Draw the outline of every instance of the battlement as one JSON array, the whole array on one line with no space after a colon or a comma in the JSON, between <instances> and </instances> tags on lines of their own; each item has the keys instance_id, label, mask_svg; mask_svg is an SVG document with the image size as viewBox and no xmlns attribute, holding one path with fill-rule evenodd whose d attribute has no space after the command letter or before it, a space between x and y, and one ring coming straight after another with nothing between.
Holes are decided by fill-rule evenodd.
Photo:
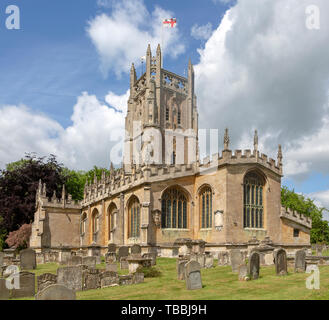
<instances>
[{"instance_id":1,"label":"battlement","mask_svg":"<svg viewBox=\"0 0 329 320\"><path fill-rule=\"evenodd\" d=\"M312 226L312 219L309 217L305 216L305 215L293 210L289 208L281 207L280 217L283 218L285 218L289 220L297 223L306 227L310 229Z\"/></svg>"},{"instance_id":2,"label":"battlement","mask_svg":"<svg viewBox=\"0 0 329 320\"><path fill-rule=\"evenodd\" d=\"M81 209L81 201L75 201L73 200L71 195L69 194L68 193L66 197L65 186L63 186L62 194L61 198L57 198L55 190L53 193L53 196L50 198L47 197L46 183L42 184L42 181L40 180L36 195L36 208L38 208L38 206L45 208L46 207L58 208L75 209Z\"/></svg>"}]
</instances>

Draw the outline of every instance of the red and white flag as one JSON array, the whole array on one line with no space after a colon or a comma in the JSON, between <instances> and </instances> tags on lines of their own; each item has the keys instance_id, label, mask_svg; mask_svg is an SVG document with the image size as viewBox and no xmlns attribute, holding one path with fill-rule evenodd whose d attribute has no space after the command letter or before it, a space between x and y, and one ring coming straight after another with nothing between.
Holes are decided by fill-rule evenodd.
<instances>
[{"instance_id":1,"label":"red and white flag","mask_svg":"<svg viewBox=\"0 0 329 320\"><path fill-rule=\"evenodd\" d=\"M170 18L172 19L167 19L163 20L163 26L166 27L175 28L177 24L176 18Z\"/></svg>"}]
</instances>

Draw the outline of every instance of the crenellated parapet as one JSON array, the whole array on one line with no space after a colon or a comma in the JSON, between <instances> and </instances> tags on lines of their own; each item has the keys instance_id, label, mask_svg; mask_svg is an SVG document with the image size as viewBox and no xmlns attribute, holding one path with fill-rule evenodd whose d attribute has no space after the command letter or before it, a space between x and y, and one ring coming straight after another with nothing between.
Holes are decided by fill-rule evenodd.
<instances>
[{"instance_id":1,"label":"crenellated parapet","mask_svg":"<svg viewBox=\"0 0 329 320\"><path fill-rule=\"evenodd\" d=\"M66 195L65 188L64 184L63 186L61 198L57 198L55 190L51 198L47 197L47 188L45 183L42 183L41 179L39 182L39 186L36 193L36 208L40 207L43 208L49 207L58 208L76 209L80 209L81 207L81 202L73 200L71 195L69 194Z\"/></svg>"},{"instance_id":2,"label":"crenellated parapet","mask_svg":"<svg viewBox=\"0 0 329 320\"><path fill-rule=\"evenodd\" d=\"M281 207L280 217L283 218L285 218L289 220L297 223L310 229L312 226L312 219L303 214L289 208Z\"/></svg>"}]
</instances>

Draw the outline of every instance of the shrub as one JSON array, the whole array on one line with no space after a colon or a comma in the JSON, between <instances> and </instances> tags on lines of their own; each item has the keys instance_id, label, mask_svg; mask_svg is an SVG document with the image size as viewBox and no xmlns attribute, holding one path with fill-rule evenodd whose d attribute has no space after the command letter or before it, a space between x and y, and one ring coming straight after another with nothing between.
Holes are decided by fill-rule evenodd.
<instances>
[{"instance_id":1,"label":"shrub","mask_svg":"<svg viewBox=\"0 0 329 320\"><path fill-rule=\"evenodd\" d=\"M149 267L139 267L136 272L140 273L144 273L144 277L147 278L161 277L161 273L157 268L153 267L147 268Z\"/></svg>"},{"instance_id":2,"label":"shrub","mask_svg":"<svg viewBox=\"0 0 329 320\"><path fill-rule=\"evenodd\" d=\"M30 224L24 224L17 230L9 233L8 238L7 236L6 242L8 246L19 250L27 248L29 245L29 241L32 229L32 225Z\"/></svg>"}]
</instances>

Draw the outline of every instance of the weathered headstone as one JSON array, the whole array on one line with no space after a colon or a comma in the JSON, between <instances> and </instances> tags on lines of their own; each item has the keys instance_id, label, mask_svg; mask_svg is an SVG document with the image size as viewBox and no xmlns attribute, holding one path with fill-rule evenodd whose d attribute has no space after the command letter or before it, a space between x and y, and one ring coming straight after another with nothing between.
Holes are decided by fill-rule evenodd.
<instances>
[{"instance_id":1,"label":"weathered headstone","mask_svg":"<svg viewBox=\"0 0 329 320\"><path fill-rule=\"evenodd\" d=\"M201 289L202 287L201 272L201 268L199 263L195 261L189 261L185 266L185 274L186 286L188 290Z\"/></svg>"},{"instance_id":2,"label":"weathered headstone","mask_svg":"<svg viewBox=\"0 0 329 320\"><path fill-rule=\"evenodd\" d=\"M106 266L106 271L115 272L119 271L117 270L118 268L117 263L107 263Z\"/></svg>"},{"instance_id":3,"label":"weathered headstone","mask_svg":"<svg viewBox=\"0 0 329 320\"><path fill-rule=\"evenodd\" d=\"M71 258L71 250L67 248L61 248L58 255L58 262L62 265L67 265L69 261Z\"/></svg>"},{"instance_id":4,"label":"weathered headstone","mask_svg":"<svg viewBox=\"0 0 329 320\"><path fill-rule=\"evenodd\" d=\"M130 275L120 275L119 278L119 284L122 285L129 285L133 284L133 280L134 276L133 274L128 274Z\"/></svg>"},{"instance_id":5,"label":"weathered headstone","mask_svg":"<svg viewBox=\"0 0 329 320\"><path fill-rule=\"evenodd\" d=\"M214 256L211 254L206 254L205 257L205 268L212 268L214 263Z\"/></svg>"},{"instance_id":6,"label":"weathered headstone","mask_svg":"<svg viewBox=\"0 0 329 320\"><path fill-rule=\"evenodd\" d=\"M151 266L155 266L156 265L156 261L157 253L155 252L149 252L151 253L147 253L143 254L143 258L151 259Z\"/></svg>"},{"instance_id":7,"label":"weathered headstone","mask_svg":"<svg viewBox=\"0 0 329 320\"><path fill-rule=\"evenodd\" d=\"M228 252L224 251L222 251L218 253L218 266L224 266L229 265L229 256Z\"/></svg>"},{"instance_id":8,"label":"weathered headstone","mask_svg":"<svg viewBox=\"0 0 329 320\"><path fill-rule=\"evenodd\" d=\"M131 254L140 254L141 252L141 246L137 244L134 244L131 248Z\"/></svg>"},{"instance_id":9,"label":"weathered headstone","mask_svg":"<svg viewBox=\"0 0 329 320\"><path fill-rule=\"evenodd\" d=\"M129 264L126 257L121 257L120 262L120 269L122 270L129 269Z\"/></svg>"},{"instance_id":10,"label":"weathered headstone","mask_svg":"<svg viewBox=\"0 0 329 320\"><path fill-rule=\"evenodd\" d=\"M294 267L295 272L305 272L306 268L306 254L305 250L297 250L295 254L295 269Z\"/></svg>"},{"instance_id":11,"label":"weathered headstone","mask_svg":"<svg viewBox=\"0 0 329 320\"><path fill-rule=\"evenodd\" d=\"M74 266L81 265L82 263L82 257L80 256L72 256L70 260L68 261L68 265L70 266Z\"/></svg>"},{"instance_id":12,"label":"weathered headstone","mask_svg":"<svg viewBox=\"0 0 329 320\"><path fill-rule=\"evenodd\" d=\"M35 294L35 275L34 273L26 272L20 272L19 275L19 289L12 289L11 297L14 298L27 297L36 295Z\"/></svg>"},{"instance_id":13,"label":"weathered headstone","mask_svg":"<svg viewBox=\"0 0 329 320\"><path fill-rule=\"evenodd\" d=\"M108 247L108 253L115 253L116 251L116 245L114 244L109 244Z\"/></svg>"},{"instance_id":14,"label":"weathered headstone","mask_svg":"<svg viewBox=\"0 0 329 320\"><path fill-rule=\"evenodd\" d=\"M123 257L128 257L129 253L129 247L125 246L121 246L118 251L118 260L121 261L119 260Z\"/></svg>"},{"instance_id":15,"label":"weathered headstone","mask_svg":"<svg viewBox=\"0 0 329 320\"><path fill-rule=\"evenodd\" d=\"M38 292L42 291L43 290L47 287L49 286L57 283L57 275L49 273L46 273L39 276L37 276Z\"/></svg>"},{"instance_id":16,"label":"weathered headstone","mask_svg":"<svg viewBox=\"0 0 329 320\"><path fill-rule=\"evenodd\" d=\"M0 277L0 300L8 300L10 297L10 291L7 287L6 284L6 279L1 279Z\"/></svg>"},{"instance_id":17,"label":"weathered headstone","mask_svg":"<svg viewBox=\"0 0 329 320\"><path fill-rule=\"evenodd\" d=\"M94 268L96 265L96 257L88 256L84 257L82 257L82 264L87 266L90 267Z\"/></svg>"},{"instance_id":18,"label":"weathered headstone","mask_svg":"<svg viewBox=\"0 0 329 320\"><path fill-rule=\"evenodd\" d=\"M36 254L35 250L29 248L20 251L20 264L21 270L27 270L36 269Z\"/></svg>"},{"instance_id":19,"label":"weathered headstone","mask_svg":"<svg viewBox=\"0 0 329 320\"><path fill-rule=\"evenodd\" d=\"M85 269L86 271L86 267L81 265L82 266L74 266L62 267L57 269L57 283L65 286L72 290L79 291L83 290L83 273Z\"/></svg>"},{"instance_id":20,"label":"weathered headstone","mask_svg":"<svg viewBox=\"0 0 329 320\"><path fill-rule=\"evenodd\" d=\"M200 265L201 268L205 268L205 261L206 257L205 254L200 254L202 253L198 254L197 255L197 261Z\"/></svg>"},{"instance_id":21,"label":"weathered headstone","mask_svg":"<svg viewBox=\"0 0 329 320\"><path fill-rule=\"evenodd\" d=\"M106 253L105 257L105 261L111 263L113 263L117 261L116 257L116 253L114 252L110 252Z\"/></svg>"},{"instance_id":22,"label":"weathered headstone","mask_svg":"<svg viewBox=\"0 0 329 320\"><path fill-rule=\"evenodd\" d=\"M239 279L240 281L244 281L249 280L248 273L248 268L245 264L238 266Z\"/></svg>"},{"instance_id":23,"label":"weathered headstone","mask_svg":"<svg viewBox=\"0 0 329 320\"><path fill-rule=\"evenodd\" d=\"M176 265L177 270L177 274L178 280L185 280L185 264L189 261L186 259L178 259Z\"/></svg>"},{"instance_id":24,"label":"weathered headstone","mask_svg":"<svg viewBox=\"0 0 329 320\"><path fill-rule=\"evenodd\" d=\"M89 268L89 269L84 271L83 274L83 290L86 290L97 289L101 287L101 283L100 270L98 269L93 268Z\"/></svg>"},{"instance_id":25,"label":"weathered headstone","mask_svg":"<svg viewBox=\"0 0 329 320\"><path fill-rule=\"evenodd\" d=\"M241 264L243 264L243 258L240 250L238 249L232 249L230 252L230 258L232 270L232 272L238 272L238 269Z\"/></svg>"},{"instance_id":26,"label":"weathered headstone","mask_svg":"<svg viewBox=\"0 0 329 320\"><path fill-rule=\"evenodd\" d=\"M255 251L250 254L250 255L248 263L248 273L252 280L253 278L254 280L259 278L260 266L260 254L257 252Z\"/></svg>"},{"instance_id":27,"label":"weathered headstone","mask_svg":"<svg viewBox=\"0 0 329 320\"><path fill-rule=\"evenodd\" d=\"M133 283L137 284L138 283L143 283L144 281L144 273L139 273L137 272L133 274Z\"/></svg>"},{"instance_id":28,"label":"weathered headstone","mask_svg":"<svg viewBox=\"0 0 329 320\"><path fill-rule=\"evenodd\" d=\"M287 258L286 251L283 249L276 249L274 252L274 259L276 271L277 276L278 275L286 275L287 273Z\"/></svg>"},{"instance_id":29,"label":"weathered headstone","mask_svg":"<svg viewBox=\"0 0 329 320\"><path fill-rule=\"evenodd\" d=\"M119 277L117 273L116 272L106 271L102 273L101 273L100 277L101 281L101 288L104 288L119 285Z\"/></svg>"},{"instance_id":30,"label":"weathered headstone","mask_svg":"<svg viewBox=\"0 0 329 320\"><path fill-rule=\"evenodd\" d=\"M74 290L70 289L63 285L57 284L53 284L49 286L48 286L38 293L35 297L36 300L76 300L76 293Z\"/></svg>"}]
</instances>

